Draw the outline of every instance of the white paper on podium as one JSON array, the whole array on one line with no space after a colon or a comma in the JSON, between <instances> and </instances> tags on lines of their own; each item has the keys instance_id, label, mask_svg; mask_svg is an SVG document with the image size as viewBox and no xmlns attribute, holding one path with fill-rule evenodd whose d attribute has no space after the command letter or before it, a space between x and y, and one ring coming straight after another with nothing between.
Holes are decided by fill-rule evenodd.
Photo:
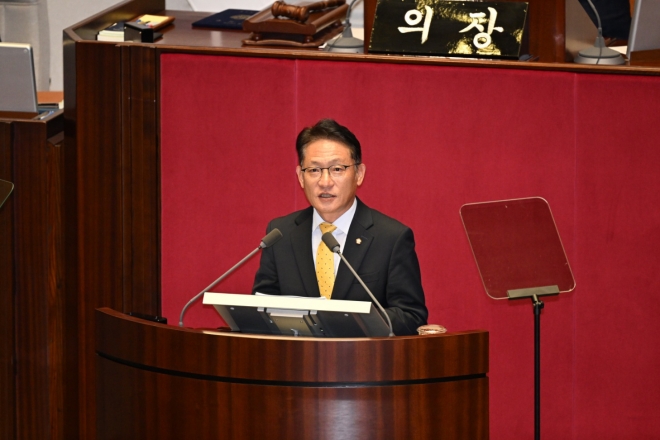
<instances>
[{"instance_id":1,"label":"white paper on podium","mask_svg":"<svg viewBox=\"0 0 660 440\"><path fill-rule=\"evenodd\" d=\"M277 309L300 310L310 310L348 313L369 314L373 303L366 301L330 300L318 301L318 298L312 297L298 297L278 295L261 295L237 294L206 292L203 298L203 304L226 306L260 307Z\"/></svg>"}]
</instances>

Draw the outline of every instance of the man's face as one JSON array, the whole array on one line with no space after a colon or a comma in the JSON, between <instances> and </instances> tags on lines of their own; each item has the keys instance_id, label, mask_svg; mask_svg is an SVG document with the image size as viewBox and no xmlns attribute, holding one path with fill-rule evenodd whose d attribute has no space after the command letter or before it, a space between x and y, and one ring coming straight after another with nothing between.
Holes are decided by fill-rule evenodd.
<instances>
[{"instance_id":1,"label":"man's face","mask_svg":"<svg viewBox=\"0 0 660 440\"><path fill-rule=\"evenodd\" d=\"M299 181L309 202L326 222L333 222L350 208L354 200L357 188L362 184L366 169L364 164L349 167L341 178L332 177L328 170L323 170L320 178L312 178L307 173L303 173L302 169L310 167L318 167L323 168L335 165L351 165L355 163L351 156L349 148L342 144L331 140L319 140L309 144L304 150L303 165L296 168Z\"/></svg>"}]
</instances>

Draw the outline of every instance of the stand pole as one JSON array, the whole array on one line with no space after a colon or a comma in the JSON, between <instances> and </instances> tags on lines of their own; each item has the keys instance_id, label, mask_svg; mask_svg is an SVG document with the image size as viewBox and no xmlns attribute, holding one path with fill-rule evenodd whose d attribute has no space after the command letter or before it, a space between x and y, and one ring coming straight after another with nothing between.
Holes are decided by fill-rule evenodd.
<instances>
[{"instance_id":1,"label":"stand pole","mask_svg":"<svg viewBox=\"0 0 660 440\"><path fill-rule=\"evenodd\" d=\"M541 406L540 397L540 352L541 354L540 345L540 323L541 311L544 307L544 303L538 300L537 295L533 295L532 298L534 312L535 330L535 436L535 440L540 440L540 410Z\"/></svg>"}]
</instances>

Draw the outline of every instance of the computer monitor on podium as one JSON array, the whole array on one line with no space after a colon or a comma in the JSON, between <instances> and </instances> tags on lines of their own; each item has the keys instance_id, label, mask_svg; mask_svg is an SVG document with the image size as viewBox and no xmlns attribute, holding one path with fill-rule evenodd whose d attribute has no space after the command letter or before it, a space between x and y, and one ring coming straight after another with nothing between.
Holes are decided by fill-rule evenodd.
<instances>
[{"instance_id":1,"label":"computer monitor on podium","mask_svg":"<svg viewBox=\"0 0 660 440\"><path fill-rule=\"evenodd\" d=\"M639 51L655 50L660 49L660 1L656 0L636 0L635 3L628 43L627 54L629 60L632 52Z\"/></svg>"},{"instance_id":2,"label":"computer monitor on podium","mask_svg":"<svg viewBox=\"0 0 660 440\"><path fill-rule=\"evenodd\" d=\"M18 112L27 113L38 113L38 104L34 68L34 64L32 47L28 44L16 43L0 43L0 111Z\"/></svg>"},{"instance_id":3,"label":"computer monitor on podium","mask_svg":"<svg viewBox=\"0 0 660 440\"><path fill-rule=\"evenodd\" d=\"M318 298L292 297L272 295L229 294L206 292L202 303L213 306L232 330L248 333L299 336L322 337L386 337L390 334L388 325L372 303L363 301L329 300Z\"/></svg>"}]
</instances>

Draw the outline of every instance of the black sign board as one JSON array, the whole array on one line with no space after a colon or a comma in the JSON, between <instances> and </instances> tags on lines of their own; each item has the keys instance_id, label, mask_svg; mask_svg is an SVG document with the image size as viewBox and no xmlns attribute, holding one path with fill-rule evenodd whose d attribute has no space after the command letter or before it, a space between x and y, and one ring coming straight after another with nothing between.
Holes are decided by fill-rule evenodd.
<instances>
[{"instance_id":1,"label":"black sign board","mask_svg":"<svg viewBox=\"0 0 660 440\"><path fill-rule=\"evenodd\" d=\"M417 2L413 0L378 0L369 49L369 53L437 55L456 57L508 59L517 59L524 53L528 2L486 2L452 1Z\"/></svg>"}]
</instances>

